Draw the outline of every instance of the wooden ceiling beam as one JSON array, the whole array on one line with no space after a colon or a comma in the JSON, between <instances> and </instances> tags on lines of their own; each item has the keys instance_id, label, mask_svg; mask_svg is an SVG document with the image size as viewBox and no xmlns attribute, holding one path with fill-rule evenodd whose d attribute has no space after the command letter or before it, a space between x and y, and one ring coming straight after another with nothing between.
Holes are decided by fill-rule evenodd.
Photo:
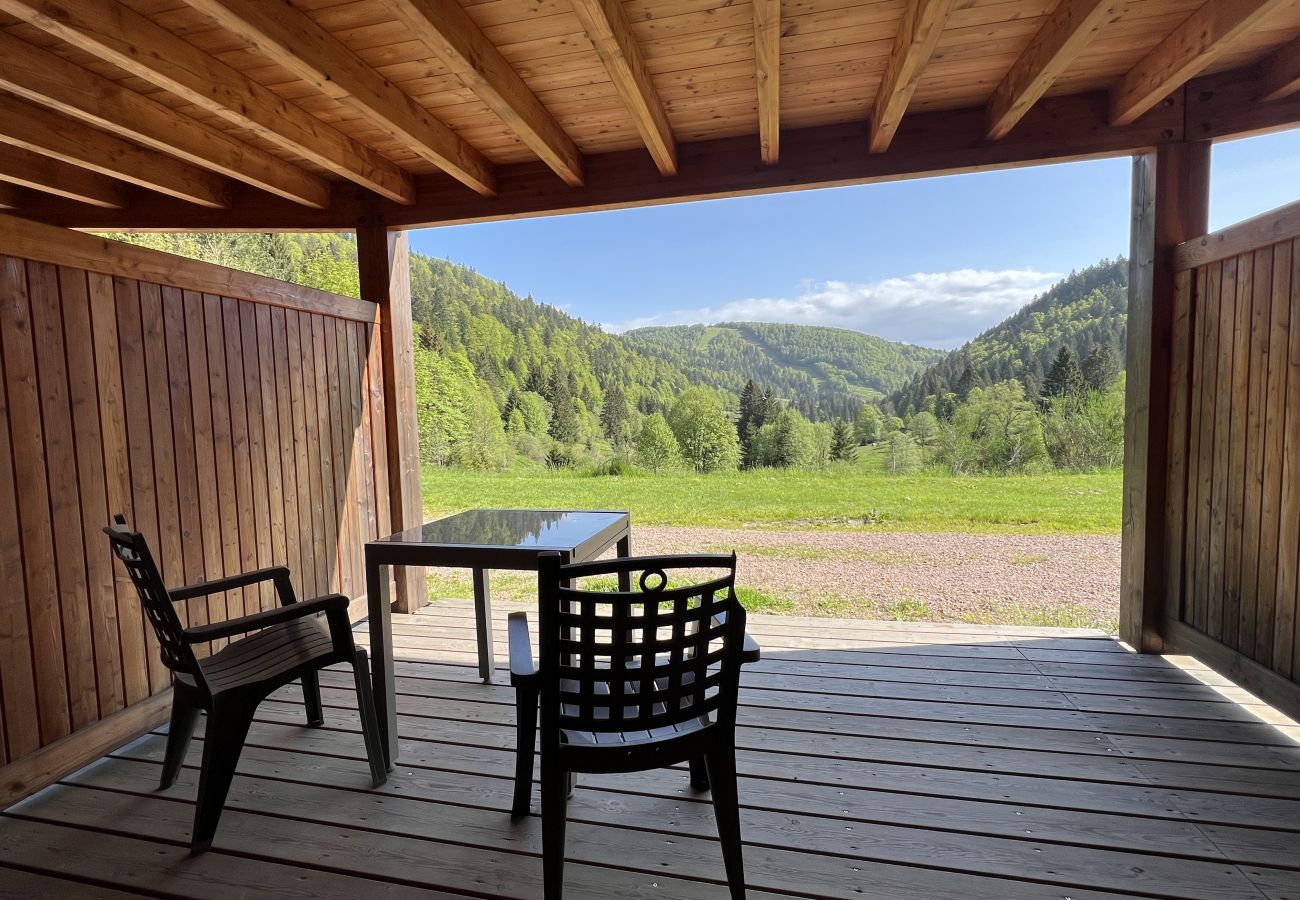
<instances>
[{"instance_id":1,"label":"wooden ceiling beam","mask_svg":"<svg viewBox=\"0 0 1300 900\"><path fill-rule=\"evenodd\" d=\"M477 96L542 160L567 184L575 187L583 184L583 157L572 140L496 47L483 33L457 0L384 0L385 5L410 28L413 36L422 42L446 64L465 86Z\"/></svg>"},{"instance_id":2,"label":"wooden ceiling beam","mask_svg":"<svg viewBox=\"0 0 1300 900\"><path fill-rule=\"evenodd\" d=\"M572 7L593 45L661 174L674 175L677 169L675 137L626 14L622 0L571 0Z\"/></svg>"},{"instance_id":3,"label":"wooden ceiling beam","mask_svg":"<svg viewBox=\"0 0 1300 900\"><path fill-rule=\"evenodd\" d=\"M307 206L322 208L329 205L330 187L326 181L281 158L251 146L56 55L0 31L0 88L96 127Z\"/></svg>"},{"instance_id":4,"label":"wooden ceiling beam","mask_svg":"<svg viewBox=\"0 0 1300 900\"><path fill-rule=\"evenodd\" d=\"M753 0L753 18L761 159L766 164L774 164L779 160L780 124L780 66L781 0Z\"/></svg>"},{"instance_id":5,"label":"wooden ceiling beam","mask_svg":"<svg viewBox=\"0 0 1300 900\"><path fill-rule=\"evenodd\" d=\"M1277 50L1260 65L1261 99L1266 102L1282 99L1300 91L1300 39L1296 39Z\"/></svg>"},{"instance_id":6,"label":"wooden ceiling beam","mask_svg":"<svg viewBox=\"0 0 1300 900\"><path fill-rule=\"evenodd\" d=\"M1208 0L1127 72L1112 91L1110 124L1118 126L1130 124L1196 75L1272 12L1289 4L1293 0Z\"/></svg>"},{"instance_id":7,"label":"wooden ceiling beam","mask_svg":"<svg viewBox=\"0 0 1300 900\"><path fill-rule=\"evenodd\" d=\"M1128 0L1062 0L992 94L988 102L986 138L992 140L1003 138L1105 27L1119 19L1127 7Z\"/></svg>"},{"instance_id":8,"label":"wooden ceiling beam","mask_svg":"<svg viewBox=\"0 0 1300 900\"><path fill-rule=\"evenodd\" d=\"M343 43L286 0L185 0L190 5L256 47L258 51L326 95L350 105L377 127L473 190L486 195L495 191L494 167L482 154L349 50Z\"/></svg>"},{"instance_id":9,"label":"wooden ceiling beam","mask_svg":"<svg viewBox=\"0 0 1300 900\"><path fill-rule=\"evenodd\" d=\"M0 142L0 181L103 208L120 209L127 205L128 195L125 186L119 181L48 157Z\"/></svg>"},{"instance_id":10,"label":"wooden ceiling beam","mask_svg":"<svg viewBox=\"0 0 1300 900\"><path fill-rule=\"evenodd\" d=\"M892 53L881 80L869 118L870 131L869 150L873 153L882 153L888 149L897 131L926 65L933 54L953 4L953 0L907 0L902 20L894 42Z\"/></svg>"},{"instance_id":11,"label":"wooden ceiling beam","mask_svg":"<svg viewBox=\"0 0 1300 900\"><path fill-rule=\"evenodd\" d=\"M411 176L374 150L360 144L175 34L114 0L0 0L0 9L68 43L258 135L308 161L394 201L410 202L414 191Z\"/></svg>"},{"instance_id":12,"label":"wooden ceiling beam","mask_svg":"<svg viewBox=\"0 0 1300 900\"><path fill-rule=\"evenodd\" d=\"M200 205L220 208L229 206L229 184L224 178L169 156L127 141L11 95L0 94L0 141Z\"/></svg>"},{"instance_id":13,"label":"wooden ceiling beam","mask_svg":"<svg viewBox=\"0 0 1300 900\"><path fill-rule=\"evenodd\" d=\"M22 207L24 201L23 192L23 188L9 183L0 182L0 210L16 210Z\"/></svg>"}]
</instances>

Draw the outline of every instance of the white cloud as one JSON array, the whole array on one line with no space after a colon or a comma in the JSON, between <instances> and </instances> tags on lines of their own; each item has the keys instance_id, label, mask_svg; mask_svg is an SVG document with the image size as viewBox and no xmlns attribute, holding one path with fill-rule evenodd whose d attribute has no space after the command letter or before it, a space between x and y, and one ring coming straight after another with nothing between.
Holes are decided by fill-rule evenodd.
<instances>
[{"instance_id":1,"label":"white cloud","mask_svg":"<svg viewBox=\"0 0 1300 900\"><path fill-rule=\"evenodd\" d=\"M1025 270L992 271L964 269L947 272L916 274L869 283L834 281L801 283L801 292L792 297L735 299L715 308L679 309L603 326L616 333L643 326L744 321L779 322L847 328L889 339L945 348L956 347L1010 315L1058 280L1060 274Z\"/></svg>"}]
</instances>

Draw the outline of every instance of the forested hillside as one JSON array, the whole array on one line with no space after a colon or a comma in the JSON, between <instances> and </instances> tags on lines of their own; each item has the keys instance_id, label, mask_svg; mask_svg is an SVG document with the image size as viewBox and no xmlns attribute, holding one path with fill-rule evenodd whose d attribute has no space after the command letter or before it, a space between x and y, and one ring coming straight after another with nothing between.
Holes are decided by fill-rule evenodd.
<instances>
[{"instance_id":1,"label":"forested hillside","mask_svg":"<svg viewBox=\"0 0 1300 900\"><path fill-rule=\"evenodd\" d=\"M1020 380L1027 396L1038 397L1054 359L1064 345L1079 360L1085 360L1094 347L1107 349L1114 359L1123 361L1126 338L1128 263L1124 258L1103 261L1073 273L1007 319L950 354L888 396L885 406L900 415L924 408L927 398L955 391L969 366L973 386L985 386L1012 379Z\"/></svg>"},{"instance_id":2,"label":"forested hillside","mask_svg":"<svg viewBox=\"0 0 1300 900\"><path fill-rule=\"evenodd\" d=\"M864 401L878 400L945 356L943 351L890 341L846 329L768 323L738 322L730 323L640 328L623 335L632 347L672 363L695 382L738 394L749 380L772 389L776 396L815 422L838 418L853 419Z\"/></svg>"}]
</instances>

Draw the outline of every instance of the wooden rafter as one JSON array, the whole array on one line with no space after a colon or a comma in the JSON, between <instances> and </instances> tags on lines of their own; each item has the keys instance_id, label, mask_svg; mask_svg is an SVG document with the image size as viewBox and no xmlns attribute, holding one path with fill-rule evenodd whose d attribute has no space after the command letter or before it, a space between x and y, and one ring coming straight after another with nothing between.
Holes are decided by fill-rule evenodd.
<instances>
[{"instance_id":1,"label":"wooden rafter","mask_svg":"<svg viewBox=\"0 0 1300 900\"><path fill-rule=\"evenodd\" d=\"M1208 0L1125 74L1111 94L1111 125L1125 125L1132 122L1201 71L1272 12L1288 4L1292 0Z\"/></svg>"},{"instance_id":2,"label":"wooden rafter","mask_svg":"<svg viewBox=\"0 0 1300 900\"><path fill-rule=\"evenodd\" d=\"M0 31L0 88L115 134L307 206L323 208L329 205L330 189L328 182L280 158L247 144L49 52Z\"/></svg>"},{"instance_id":3,"label":"wooden rafter","mask_svg":"<svg viewBox=\"0 0 1300 900\"><path fill-rule=\"evenodd\" d=\"M636 127L661 173L668 176L676 173L676 142L670 125L623 6L622 0L571 0L572 6L632 118Z\"/></svg>"},{"instance_id":4,"label":"wooden rafter","mask_svg":"<svg viewBox=\"0 0 1300 900\"><path fill-rule=\"evenodd\" d=\"M1006 135L1069 65L1093 40L1105 26L1117 20L1127 7L1128 0L1062 0L996 89L987 104L987 139L1000 139Z\"/></svg>"},{"instance_id":5,"label":"wooden rafter","mask_svg":"<svg viewBox=\"0 0 1300 900\"><path fill-rule=\"evenodd\" d=\"M171 32L114 0L0 0L0 9L52 35L227 120L323 168L399 203L413 200L412 178L386 158L348 137Z\"/></svg>"},{"instance_id":6,"label":"wooden rafter","mask_svg":"<svg viewBox=\"0 0 1300 900\"><path fill-rule=\"evenodd\" d=\"M1300 91L1300 38L1290 42L1276 51L1263 62L1260 67L1261 83L1261 100L1266 101L1278 100L1296 93Z\"/></svg>"},{"instance_id":7,"label":"wooden rafter","mask_svg":"<svg viewBox=\"0 0 1300 900\"><path fill-rule=\"evenodd\" d=\"M0 209L9 210L15 210L20 208L23 204L23 189L15 185L3 182L0 182Z\"/></svg>"},{"instance_id":8,"label":"wooden rafter","mask_svg":"<svg viewBox=\"0 0 1300 900\"><path fill-rule=\"evenodd\" d=\"M229 205L228 183L219 176L176 159L119 138L13 96L0 94L0 141L204 206L223 208Z\"/></svg>"},{"instance_id":9,"label":"wooden rafter","mask_svg":"<svg viewBox=\"0 0 1300 900\"><path fill-rule=\"evenodd\" d=\"M355 55L345 45L286 0L186 0L190 5L213 18L217 23L255 46L260 52L327 95L346 103L383 131L482 195L495 191L495 175L491 163L453 131Z\"/></svg>"},{"instance_id":10,"label":"wooden rafter","mask_svg":"<svg viewBox=\"0 0 1300 900\"><path fill-rule=\"evenodd\" d=\"M0 181L104 208L121 209L127 205L127 191L120 181L0 142Z\"/></svg>"},{"instance_id":11,"label":"wooden rafter","mask_svg":"<svg viewBox=\"0 0 1300 900\"><path fill-rule=\"evenodd\" d=\"M887 150L897 130L926 65L933 54L954 0L907 0L902 21L896 35L892 53L879 86L870 115L869 150L875 154Z\"/></svg>"},{"instance_id":12,"label":"wooden rafter","mask_svg":"<svg viewBox=\"0 0 1300 900\"><path fill-rule=\"evenodd\" d=\"M413 35L437 55L467 87L515 132L526 145L571 187L583 184L583 160L576 145L501 53L465 11L458 0L384 0L385 5L409 27Z\"/></svg>"},{"instance_id":13,"label":"wooden rafter","mask_svg":"<svg viewBox=\"0 0 1300 900\"><path fill-rule=\"evenodd\" d=\"M773 165L779 158L780 120L780 58L781 0L753 0L754 40L758 102L760 147L762 162Z\"/></svg>"}]
</instances>

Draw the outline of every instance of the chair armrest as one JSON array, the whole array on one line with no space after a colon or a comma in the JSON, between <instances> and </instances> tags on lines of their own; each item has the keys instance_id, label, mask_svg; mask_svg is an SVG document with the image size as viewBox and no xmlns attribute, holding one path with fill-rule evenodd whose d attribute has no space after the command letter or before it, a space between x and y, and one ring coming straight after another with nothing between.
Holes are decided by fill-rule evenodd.
<instances>
[{"instance_id":1,"label":"chair armrest","mask_svg":"<svg viewBox=\"0 0 1300 900\"><path fill-rule=\"evenodd\" d=\"M173 602L182 601L240 588L270 580L274 581L282 604L287 605L295 602L295 597L291 586L289 569L284 566L272 566L236 575L197 582L168 592Z\"/></svg>"},{"instance_id":2,"label":"chair armrest","mask_svg":"<svg viewBox=\"0 0 1300 900\"><path fill-rule=\"evenodd\" d=\"M340 594L333 594L265 610L249 615L207 625L193 627L185 630L184 635L189 643L199 643L246 633L258 629L324 612L328 614L342 611L345 616L349 603L348 598Z\"/></svg>"},{"instance_id":3,"label":"chair armrest","mask_svg":"<svg viewBox=\"0 0 1300 900\"><path fill-rule=\"evenodd\" d=\"M508 618L508 637L511 684L517 686L531 681L537 677L537 671L532 651L526 612L511 612Z\"/></svg>"},{"instance_id":4,"label":"chair armrest","mask_svg":"<svg viewBox=\"0 0 1300 900\"><path fill-rule=\"evenodd\" d=\"M745 664L757 661L761 658L761 649L758 643L746 631L744 635L743 646L741 657L742 664ZM720 625L725 623L726 619L726 612L714 616L713 621L715 625Z\"/></svg>"}]
</instances>

